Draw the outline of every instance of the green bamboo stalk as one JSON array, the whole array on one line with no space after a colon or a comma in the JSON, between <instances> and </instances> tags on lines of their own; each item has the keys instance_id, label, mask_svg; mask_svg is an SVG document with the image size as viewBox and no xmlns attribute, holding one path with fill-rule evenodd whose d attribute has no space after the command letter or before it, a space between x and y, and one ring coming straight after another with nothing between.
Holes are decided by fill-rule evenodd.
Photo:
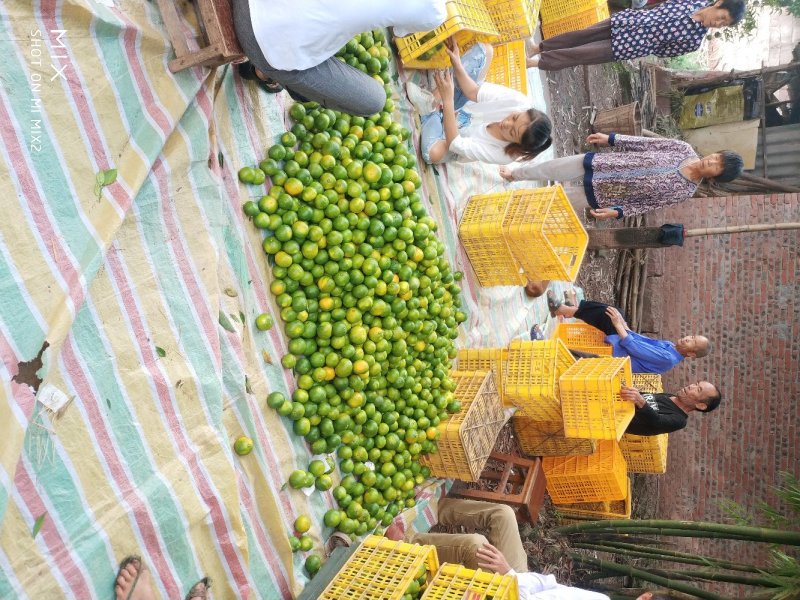
<instances>
[{"instance_id":1,"label":"green bamboo stalk","mask_svg":"<svg viewBox=\"0 0 800 600\"><path fill-rule=\"evenodd\" d=\"M800 532L758 527L702 522L662 520L609 520L607 521L592 521L556 528L555 532L565 535L598 530L604 532L670 535L689 537L714 537L718 539L733 539L767 543L792 545L800 546ZM707 533L713 535L698 535ZM684 531L689 533L676 533Z\"/></svg>"},{"instance_id":2,"label":"green bamboo stalk","mask_svg":"<svg viewBox=\"0 0 800 600\"><path fill-rule=\"evenodd\" d=\"M632 576L661 586L667 588L683 592L705 600L727 600L727 598L700 588L686 584L671 580L631 566L619 564L578 554L573 552L567 552L571 559L575 562L600 567L607 570L615 571L619 573Z\"/></svg>"},{"instance_id":3,"label":"green bamboo stalk","mask_svg":"<svg viewBox=\"0 0 800 600\"><path fill-rule=\"evenodd\" d=\"M603 545L612 549L603 551L664 561L722 568L729 570L757 573L768 570L765 566L761 568L751 565L727 561L713 557L702 556L664 549L620 542L604 541ZM584 542L571 543L571 546L589 549L599 549L599 544L588 544ZM628 552L618 552L623 550Z\"/></svg>"},{"instance_id":4,"label":"green bamboo stalk","mask_svg":"<svg viewBox=\"0 0 800 600\"><path fill-rule=\"evenodd\" d=\"M673 570L651 569L651 572L656 573L662 572L671 577L688 580L701 580L726 582L752 586L774 588L780 587L778 584L766 578L715 572L706 570L691 570L681 571Z\"/></svg>"}]
</instances>

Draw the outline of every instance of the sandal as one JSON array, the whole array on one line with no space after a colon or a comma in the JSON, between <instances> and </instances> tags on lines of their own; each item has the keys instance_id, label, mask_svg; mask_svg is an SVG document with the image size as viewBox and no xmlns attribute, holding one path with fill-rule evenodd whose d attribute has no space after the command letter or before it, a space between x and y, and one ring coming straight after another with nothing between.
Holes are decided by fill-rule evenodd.
<instances>
[{"instance_id":1,"label":"sandal","mask_svg":"<svg viewBox=\"0 0 800 600\"><path fill-rule=\"evenodd\" d=\"M205 600L207 597L207 592L211 585L211 578L205 577L194 584L187 594L184 600L201 599Z\"/></svg>"},{"instance_id":2,"label":"sandal","mask_svg":"<svg viewBox=\"0 0 800 600\"><path fill-rule=\"evenodd\" d=\"M268 93L274 94L283 91L284 87L279 83L271 79L264 80L257 76L255 67L252 62L248 61L237 65L237 71L242 79L254 81L263 89Z\"/></svg>"},{"instance_id":3,"label":"sandal","mask_svg":"<svg viewBox=\"0 0 800 600\"><path fill-rule=\"evenodd\" d=\"M548 290L546 295L548 307L550 314L553 318L557 317L557 311L564 303L558 300L553 290Z\"/></svg>"},{"instance_id":4,"label":"sandal","mask_svg":"<svg viewBox=\"0 0 800 600\"><path fill-rule=\"evenodd\" d=\"M134 591L142 571L141 557L136 555L129 555L120 562L116 577L115 578L115 582L118 580L123 570L132 564L136 564L136 575L126 598L126 600L130 599Z\"/></svg>"}]
</instances>

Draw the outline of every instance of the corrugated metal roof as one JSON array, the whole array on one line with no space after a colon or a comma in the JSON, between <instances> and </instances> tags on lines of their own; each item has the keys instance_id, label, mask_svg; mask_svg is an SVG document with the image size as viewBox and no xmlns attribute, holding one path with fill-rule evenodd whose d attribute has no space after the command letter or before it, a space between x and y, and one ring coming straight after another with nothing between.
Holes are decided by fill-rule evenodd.
<instances>
[{"instance_id":1,"label":"corrugated metal roof","mask_svg":"<svg viewBox=\"0 0 800 600\"><path fill-rule=\"evenodd\" d=\"M800 187L800 124L793 124L766 128L766 142L767 154L766 158L767 170L766 174L767 178ZM752 173L758 176L763 176L762 157L762 140L759 132L756 160L756 167Z\"/></svg>"}]
</instances>

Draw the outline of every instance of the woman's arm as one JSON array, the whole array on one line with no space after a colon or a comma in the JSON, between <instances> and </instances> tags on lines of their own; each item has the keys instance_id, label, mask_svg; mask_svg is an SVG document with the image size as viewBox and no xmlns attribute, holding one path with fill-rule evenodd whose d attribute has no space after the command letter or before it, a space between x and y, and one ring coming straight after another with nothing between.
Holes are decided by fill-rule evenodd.
<instances>
[{"instance_id":1,"label":"woman's arm","mask_svg":"<svg viewBox=\"0 0 800 600\"><path fill-rule=\"evenodd\" d=\"M443 106L442 110L443 116L443 125L445 136L445 141L446 149L448 149L453 141L458 135L458 126L455 113L454 104L454 87L452 77L449 71L437 71L434 75L436 85L442 100Z\"/></svg>"},{"instance_id":2,"label":"woman's arm","mask_svg":"<svg viewBox=\"0 0 800 600\"><path fill-rule=\"evenodd\" d=\"M453 37L446 39L445 46L447 52L450 57L453 69L453 73L463 94L471 101L477 101L478 90L480 86L469 76L461 62L459 49L456 41Z\"/></svg>"},{"instance_id":3,"label":"woman's arm","mask_svg":"<svg viewBox=\"0 0 800 600\"><path fill-rule=\"evenodd\" d=\"M666 138L654 138L625 135L612 133L608 137L608 144L616 150L640 152L644 151L666 153L680 152L682 156L681 161L685 156L687 150L691 151L691 147L687 142Z\"/></svg>"}]
</instances>

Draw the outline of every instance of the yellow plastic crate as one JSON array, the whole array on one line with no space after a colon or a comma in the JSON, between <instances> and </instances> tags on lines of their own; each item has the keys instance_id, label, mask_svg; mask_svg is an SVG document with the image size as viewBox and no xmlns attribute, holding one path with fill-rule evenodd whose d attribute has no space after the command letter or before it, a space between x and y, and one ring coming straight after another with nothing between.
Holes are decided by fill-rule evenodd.
<instances>
[{"instance_id":1,"label":"yellow plastic crate","mask_svg":"<svg viewBox=\"0 0 800 600\"><path fill-rule=\"evenodd\" d=\"M662 393L663 389L662 378L660 374L640 373L632 373L632 385L641 392L645 393Z\"/></svg>"},{"instance_id":2,"label":"yellow plastic crate","mask_svg":"<svg viewBox=\"0 0 800 600\"><path fill-rule=\"evenodd\" d=\"M515 41L495 46L493 58L486 76L486 81L514 89L524 94L528 94L527 73L525 43L521 41Z\"/></svg>"},{"instance_id":3,"label":"yellow plastic crate","mask_svg":"<svg viewBox=\"0 0 800 600\"><path fill-rule=\"evenodd\" d=\"M442 25L429 32L414 33L407 36L395 39L400 59L406 68L419 69L429 69L446 68L450 66L450 60L444 48L444 41L454 35L462 52L478 42L496 42L499 33L485 5L482 0L447 0L446 5L448 16Z\"/></svg>"},{"instance_id":4,"label":"yellow plastic crate","mask_svg":"<svg viewBox=\"0 0 800 600\"><path fill-rule=\"evenodd\" d=\"M631 402L622 399L620 392L622 385L630 386L632 378L629 358L602 357L581 359L560 377L560 396L565 436L572 437L617 440L621 438L635 413L635 405Z\"/></svg>"},{"instance_id":5,"label":"yellow plastic crate","mask_svg":"<svg viewBox=\"0 0 800 600\"><path fill-rule=\"evenodd\" d=\"M340 600L344 598L368 598L372 600L400 600L412 581L420 576L423 569L432 575L439 569L438 557L434 546L411 544L391 540L381 536L369 535L347 561L338 573L319 596L320 600Z\"/></svg>"},{"instance_id":6,"label":"yellow plastic crate","mask_svg":"<svg viewBox=\"0 0 800 600\"><path fill-rule=\"evenodd\" d=\"M480 284L484 287L500 285L523 285L528 281L521 272L520 265L512 254L502 234L502 224L510 197L507 192L498 194L476 195L469 199L459 224L459 237Z\"/></svg>"},{"instance_id":7,"label":"yellow plastic crate","mask_svg":"<svg viewBox=\"0 0 800 600\"><path fill-rule=\"evenodd\" d=\"M608 10L606 0L543 0L540 9L541 18L543 22L550 22L568 18L576 14L592 10L605 6L607 14Z\"/></svg>"},{"instance_id":8,"label":"yellow plastic crate","mask_svg":"<svg viewBox=\"0 0 800 600\"><path fill-rule=\"evenodd\" d=\"M588 245L588 235L571 205L561 185L549 187L508 191L511 196L503 223L503 234L511 252L529 279L547 279L565 281L575 281Z\"/></svg>"},{"instance_id":9,"label":"yellow plastic crate","mask_svg":"<svg viewBox=\"0 0 800 600\"><path fill-rule=\"evenodd\" d=\"M458 351L457 360L457 369L460 371L492 371L501 402L505 406L514 406L511 402L505 400L504 389L504 383L506 366L508 358L508 350L505 348L484 348L480 349L462 349Z\"/></svg>"},{"instance_id":10,"label":"yellow plastic crate","mask_svg":"<svg viewBox=\"0 0 800 600\"><path fill-rule=\"evenodd\" d=\"M559 379L576 361L567 348L560 340L534 341L513 340L510 344L505 384L505 393L508 399L519 408L524 415L534 420L552 422L561 420L561 405L559 391Z\"/></svg>"},{"instance_id":11,"label":"yellow plastic crate","mask_svg":"<svg viewBox=\"0 0 800 600\"><path fill-rule=\"evenodd\" d=\"M535 32L542 0L483 0L499 32L497 43L501 43L519 40L532 37Z\"/></svg>"},{"instance_id":12,"label":"yellow plastic crate","mask_svg":"<svg viewBox=\"0 0 800 600\"><path fill-rule=\"evenodd\" d=\"M567 17L555 20L548 20L542 17L542 34L544 39L550 38L560 34L585 28L609 18L608 4L604 2L584 11L574 13Z\"/></svg>"},{"instance_id":13,"label":"yellow plastic crate","mask_svg":"<svg viewBox=\"0 0 800 600\"><path fill-rule=\"evenodd\" d=\"M622 500L586 503L562 504L554 505L560 515L577 519L592 520L615 519L629 519L631 515L632 503L632 488L630 479L628 477L627 493L626 498Z\"/></svg>"},{"instance_id":14,"label":"yellow plastic crate","mask_svg":"<svg viewBox=\"0 0 800 600\"><path fill-rule=\"evenodd\" d=\"M628 471L632 473L648 473L661 474L666 472L667 466L668 444L668 434L662 434L654 436L639 436L625 433L619 443L620 448L628 466Z\"/></svg>"},{"instance_id":15,"label":"yellow plastic crate","mask_svg":"<svg viewBox=\"0 0 800 600\"><path fill-rule=\"evenodd\" d=\"M514 575L506 575L480 570L472 570L461 565L444 563L428 586L420 600L484 600L490 598L494 600L519 600L519 595L517 579ZM468 595L469 592L477 593L477 595Z\"/></svg>"},{"instance_id":16,"label":"yellow plastic crate","mask_svg":"<svg viewBox=\"0 0 800 600\"><path fill-rule=\"evenodd\" d=\"M555 504L562 504L623 500L627 493L627 466L618 444L610 440L601 440L595 453L589 456L547 457L542 458L542 466L545 473L547 490Z\"/></svg>"},{"instance_id":17,"label":"yellow plastic crate","mask_svg":"<svg viewBox=\"0 0 800 600\"><path fill-rule=\"evenodd\" d=\"M612 352L612 348L610 344L605 343L605 333L598 329L590 325L583 323L560 323L557 328L555 336L563 341L569 349L603 355L611 356Z\"/></svg>"},{"instance_id":18,"label":"yellow plastic crate","mask_svg":"<svg viewBox=\"0 0 800 600\"><path fill-rule=\"evenodd\" d=\"M530 456L557 456L586 455L594 453L597 448L597 441L589 439L568 438L564 436L563 423L559 421L549 422L536 421L522 414L516 413L512 420L519 446L523 453Z\"/></svg>"},{"instance_id":19,"label":"yellow plastic crate","mask_svg":"<svg viewBox=\"0 0 800 600\"><path fill-rule=\"evenodd\" d=\"M449 374L457 384L452 396L461 402L461 410L439 425L438 452L421 456L421 462L429 467L434 476L459 479L463 481L478 481L505 421L505 416L491 371L454 371Z\"/></svg>"}]
</instances>

